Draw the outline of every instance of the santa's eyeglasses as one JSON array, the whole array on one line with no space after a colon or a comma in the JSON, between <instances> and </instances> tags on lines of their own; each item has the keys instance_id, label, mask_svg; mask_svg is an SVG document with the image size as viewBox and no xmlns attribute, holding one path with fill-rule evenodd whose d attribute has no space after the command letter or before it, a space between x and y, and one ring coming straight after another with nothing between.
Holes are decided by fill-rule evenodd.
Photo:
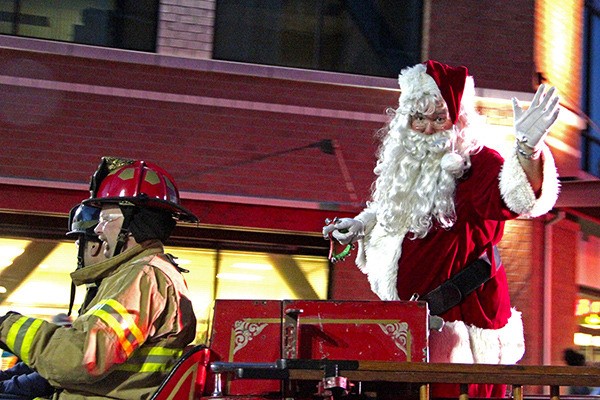
<instances>
[{"instance_id":1,"label":"santa's eyeglasses","mask_svg":"<svg viewBox=\"0 0 600 400\"><path fill-rule=\"evenodd\" d=\"M444 129L449 119L447 116L439 115L434 115L428 116L418 113L410 117L413 128L425 129L430 124L436 129Z\"/></svg>"}]
</instances>

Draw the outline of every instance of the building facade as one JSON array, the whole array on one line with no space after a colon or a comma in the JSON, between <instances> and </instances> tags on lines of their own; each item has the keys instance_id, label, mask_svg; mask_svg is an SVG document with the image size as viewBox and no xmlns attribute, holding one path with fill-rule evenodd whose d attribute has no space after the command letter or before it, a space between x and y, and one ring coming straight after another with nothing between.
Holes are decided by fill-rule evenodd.
<instances>
[{"instance_id":1,"label":"building facade","mask_svg":"<svg viewBox=\"0 0 600 400\"><path fill-rule=\"evenodd\" d=\"M581 133L587 126L581 112L583 2L536 1L486 2L435 0L401 2L277 1L163 0L142 2L78 2L78 9L28 7L27 1L4 2L0 44L0 246L18 245L10 264L0 269L0 308L23 307L40 315L51 314L68 304L68 293L59 302L22 300L41 279L55 279L41 270L49 257L63 267L57 289L68 288L68 273L75 254L64 236L69 208L88 196L89 179L103 155L145 159L166 168L177 181L184 205L199 216L200 224L179 226L169 244L181 259L191 261L189 278L202 333L206 331L214 298L252 298L375 299L364 276L352 264L352 259L331 266L327 261L328 244L319 234L325 218L352 216L362 209L372 182L377 130L387 122L385 110L397 104L399 93L395 77L401 68L429 58L468 66L477 86L477 105L489 126L489 144L500 149L512 142L511 96L530 101L539 83L555 85L561 94L561 116L547 139L556 160L563 187L556 209L542 218L509 222L500 250L507 268L513 305L523 312L527 345L525 364L562 364L562 349L576 346L592 360L600 360L596 318L599 312L600 219L597 178L581 168Z\"/></svg>"}]
</instances>

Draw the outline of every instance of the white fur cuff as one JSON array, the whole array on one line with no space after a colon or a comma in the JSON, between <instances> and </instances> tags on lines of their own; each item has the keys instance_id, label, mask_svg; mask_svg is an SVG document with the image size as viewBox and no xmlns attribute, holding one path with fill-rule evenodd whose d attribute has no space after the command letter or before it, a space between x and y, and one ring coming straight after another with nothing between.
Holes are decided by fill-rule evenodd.
<instances>
[{"instance_id":1,"label":"white fur cuff","mask_svg":"<svg viewBox=\"0 0 600 400\"><path fill-rule=\"evenodd\" d=\"M544 214L551 210L558 198L559 186L558 176L553 157L548 147L544 145L542 150L543 168L543 177L542 192L540 197L536 199L535 194L519 161L517 156L516 151L512 151L509 156L505 161L499 176L499 182L501 194L503 199L510 210L520 215L527 217L536 217Z\"/></svg>"}]
</instances>

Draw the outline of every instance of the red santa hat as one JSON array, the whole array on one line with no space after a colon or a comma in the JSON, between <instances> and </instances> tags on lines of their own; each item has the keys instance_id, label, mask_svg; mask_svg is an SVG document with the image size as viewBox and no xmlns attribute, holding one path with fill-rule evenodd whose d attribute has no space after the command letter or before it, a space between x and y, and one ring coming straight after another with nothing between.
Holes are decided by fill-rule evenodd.
<instances>
[{"instance_id":1,"label":"red santa hat","mask_svg":"<svg viewBox=\"0 0 600 400\"><path fill-rule=\"evenodd\" d=\"M468 73L468 69L464 66L454 67L431 60L429 60L424 63L404 69L401 73L398 79L401 91L400 100L400 105L412 103L425 95L441 95L447 105L452 122L456 123L458 116L462 97Z\"/></svg>"}]
</instances>

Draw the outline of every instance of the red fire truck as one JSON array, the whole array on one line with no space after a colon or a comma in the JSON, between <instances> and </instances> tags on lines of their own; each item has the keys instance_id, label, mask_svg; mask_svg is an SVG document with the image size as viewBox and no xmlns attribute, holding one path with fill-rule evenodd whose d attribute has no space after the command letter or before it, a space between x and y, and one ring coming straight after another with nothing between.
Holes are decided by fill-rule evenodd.
<instances>
[{"instance_id":1,"label":"red fire truck","mask_svg":"<svg viewBox=\"0 0 600 400\"><path fill-rule=\"evenodd\" d=\"M179 361L152 399L157 400L203 400L332 399L365 400L429 399L429 383L457 383L461 385L461 399L467 399L468 383L501 383L510 385L513 399L524 399L523 385L546 386L549 396L532 395L524 398L559 398L561 386L600 386L600 367L539 366L460 364L436 364L428 362L428 340L430 329L443 329L443 320L429 315L427 303L420 301L385 302L381 301L233 300L216 300L209 344L192 347Z\"/></svg>"}]
</instances>

